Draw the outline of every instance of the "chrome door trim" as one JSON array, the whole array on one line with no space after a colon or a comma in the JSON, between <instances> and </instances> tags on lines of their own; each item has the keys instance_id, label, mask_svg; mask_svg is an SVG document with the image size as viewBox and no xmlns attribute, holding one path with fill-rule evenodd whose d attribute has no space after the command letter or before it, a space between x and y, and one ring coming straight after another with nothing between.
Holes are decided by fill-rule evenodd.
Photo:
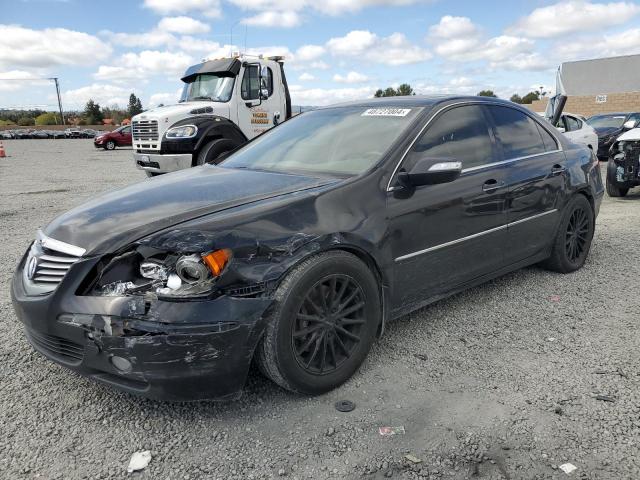
<instances>
[{"instance_id":1,"label":"chrome door trim","mask_svg":"<svg viewBox=\"0 0 640 480\"><path fill-rule=\"evenodd\" d=\"M454 245L473 239L492 233L509 228L510 227L554 213L558 211L557 209L553 209L500 226L474 234L431 247L395 258L394 262L399 262L407 259L427 253Z\"/></svg>"},{"instance_id":2,"label":"chrome door trim","mask_svg":"<svg viewBox=\"0 0 640 480\"><path fill-rule=\"evenodd\" d=\"M547 151L539 153L514 158L497 162L490 163L464 169L462 171L463 174L469 172L478 171L483 169L497 166L507 164L518 161L537 157L549 154L562 152L558 148L557 150Z\"/></svg>"}]
</instances>

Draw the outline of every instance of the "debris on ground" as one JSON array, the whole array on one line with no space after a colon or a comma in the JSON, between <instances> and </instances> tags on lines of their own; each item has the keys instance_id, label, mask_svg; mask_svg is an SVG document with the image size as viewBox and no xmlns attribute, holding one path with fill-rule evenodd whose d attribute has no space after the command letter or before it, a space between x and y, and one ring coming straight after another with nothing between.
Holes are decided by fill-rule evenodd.
<instances>
[{"instance_id":1,"label":"debris on ground","mask_svg":"<svg viewBox=\"0 0 640 480\"><path fill-rule=\"evenodd\" d=\"M571 474L573 471L577 469L578 468L574 465L570 463L566 463L559 466L560 471L561 470L567 474Z\"/></svg>"},{"instance_id":2,"label":"debris on ground","mask_svg":"<svg viewBox=\"0 0 640 480\"><path fill-rule=\"evenodd\" d=\"M595 394L595 399L597 400L614 403L617 400L613 397L608 395L597 394L596 396Z\"/></svg>"},{"instance_id":3,"label":"debris on ground","mask_svg":"<svg viewBox=\"0 0 640 480\"><path fill-rule=\"evenodd\" d=\"M558 295L551 295L550 298L551 301L554 302L559 302L560 300L560 296Z\"/></svg>"},{"instance_id":4,"label":"debris on ground","mask_svg":"<svg viewBox=\"0 0 640 480\"><path fill-rule=\"evenodd\" d=\"M149 450L143 451L135 452L131 457L127 470L128 473L133 473L131 472L142 470L147 467L152 457Z\"/></svg>"},{"instance_id":5,"label":"debris on ground","mask_svg":"<svg viewBox=\"0 0 640 480\"><path fill-rule=\"evenodd\" d=\"M404 456L405 459L412 463L417 464L422 462L422 460L418 458L411 454L408 454Z\"/></svg>"},{"instance_id":6,"label":"debris on ground","mask_svg":"<svg viewBox=\"0 0 640 480\"><path fill-rule=\"evenodd\" d=\"M379 427L379 434L382 436L405 435L405 430L404 426L398 426L394 427L386 426L384 427Z\"/></svg>"},{"instance_id":7,"label":"debris on ground","mask_svg":"<svg viewBox=\"0 0 640 480\"><path fill-rule=\"evenodd\" d=\"M355 403L348 400L342 400L335 403L335 407L337 411L344 412L350 412L354 410L355 408Z\"/></svg>"},{"instance_id":8,"label":"debris on ground","mask_svg":"<svg viewBox=\"0 0 640 480\"><path fill-rule=\"evenodd\" d=\"M414 356L420 360L425 361L427 360L427 356L425 354L419 353L415 353Z\"/></svg>"}]
</instances>

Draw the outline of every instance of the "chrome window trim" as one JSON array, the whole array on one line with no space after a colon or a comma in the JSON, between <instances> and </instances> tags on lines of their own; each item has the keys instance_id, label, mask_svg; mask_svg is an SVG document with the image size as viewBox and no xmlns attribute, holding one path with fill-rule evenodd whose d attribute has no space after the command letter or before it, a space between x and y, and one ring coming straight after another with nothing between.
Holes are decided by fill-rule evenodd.
<instances>
[{"instance_id":1,"label":"chrome window trim","mask_svg":"<svg viewBox=\"0 0 640 480\"><path fill-rule=\"evenodd\" d=\"M395 258L394 262L400 262L407 259L437 250L451 246L495 232L532 220L539 218L543 216L557 212L557 209L553 209L528 217L512 222L467 236L463 237L441 244L411 253Z\"/></svg>"},{"instance_id":2,"label":"chrome window trim","mask_svg":"<svg viewBox=\"0 0 640 480\"><path fill-rule=\"evenodd\" d=\"M558 148L554 150L517 158L499 161L462 170L463 173L508 163L536 156L559 152L563 151L562 145L557 136L528 112L525 112L524 109L517 108L497 102L485 101L463 101L446 105L435 112L420 130L416 136L405 151L392 172L386 189L387 193L395 191L391 184L398 170L408 154L418 140L436 117L442 112L447 109L458 106L471 105L491 105L500 106L513 109L521 112L528 116L535 122L547 131L554 139Z\"/></svg>"}]
</instances>

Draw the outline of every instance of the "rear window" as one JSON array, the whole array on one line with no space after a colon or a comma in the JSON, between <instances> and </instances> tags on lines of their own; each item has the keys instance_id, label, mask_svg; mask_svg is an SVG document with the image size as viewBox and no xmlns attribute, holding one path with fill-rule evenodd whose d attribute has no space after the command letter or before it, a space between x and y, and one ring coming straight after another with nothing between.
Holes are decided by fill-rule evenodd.
<instances>
[{"instance_id":1,"label":"rear window","mask_svg":"<svg viewBox=\"0 0 640 480\"><path fill-rule=\"evenodd\" d=\"M513 108L500 106L491 105L487 107L493 118L497 137L502 146L505 161L506 160L538 154L546 152L546 148L536 122L530 117L524 113Z\"/></svg>"}]
</instances>

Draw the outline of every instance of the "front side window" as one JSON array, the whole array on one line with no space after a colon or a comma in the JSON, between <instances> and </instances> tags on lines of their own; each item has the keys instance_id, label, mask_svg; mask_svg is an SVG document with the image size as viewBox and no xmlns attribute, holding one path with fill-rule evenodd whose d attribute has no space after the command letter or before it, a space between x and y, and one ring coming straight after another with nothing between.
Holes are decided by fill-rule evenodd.
<instances>
[{"instance_id":1,"label":"front side window","mask_svg":"<svg viewBox=\"0 0 640 480\"><path fill-rule=\"evenodd\" d=\"M394 143L399 139L416 118L422 108L389 108L341 107L315 110L295 117L273 129L266 132L221 163L221 167L321 175L350 176L362 173L377 164Z\"/></svg>"},{"instance_id":2,"label":"front side window","mask_svg":"<svg viewBox=\"0 0 640 480\"><path fill-rule=\"evenodd\" d=\"M255 100L259 99L260 88L259 65L248 65L244 71L241 87L241 95L243 100Z\"/></svg>"},{"instance_id":3,"label":"front side window","mask_svg":"<svg viewBox=\"0 0 640 480\"><path fill-rule=\"evenodd\" d=\"M131 127L129 126L125 126L127 127L123 127L121 131L122 134L130 134L131 132Z\"/></svg>"},{"instance_id":4,"label":"front side window","mask_svg":"<svg viewBox=\"0 0 640 480\"><path fill-rule=\"evenodd\" d=\"M409 172L420 158L430 158L436 161L461 161L463 168L470 168L494 162L492 144L486 119L480 106L474 105L453 108L445 112L434 120L432 125L428 129L414 145L403 163L403 168Z\"/></svg>"},{"instance_id":5,"label":"front side window","mask_svg":"<svg viewBox=\"0 0 640 480\"><path fill-rule=\"evenodd\" d=\"M180 100L182 102L207 100L217 102L227 102L231 99L235 77L231 76L226 76L215 74L200 74L193 77L189 82L185 83Z\"/></svg>"},{"instance_id":6,"label":"front side window","mask_svg":"<svg viewBox=\"0 0 640 480\"><path fill-rule=\"evenodd\" d=\"M545 147L539 130L535 121L525 113L513 108L493 105L487 107L493 118L497 139L501 143L505 160L543 153L545 152Z\"/></svg>"}]
</instances>

